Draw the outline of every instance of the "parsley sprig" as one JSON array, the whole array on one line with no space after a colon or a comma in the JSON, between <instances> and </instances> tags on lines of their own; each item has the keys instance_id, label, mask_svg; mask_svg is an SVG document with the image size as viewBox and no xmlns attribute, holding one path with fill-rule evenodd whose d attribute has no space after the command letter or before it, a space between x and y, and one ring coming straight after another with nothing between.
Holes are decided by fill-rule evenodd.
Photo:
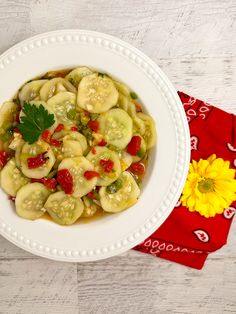
<instances>
[{"instance_id":1,"label":"parsley sprig","mask_svg":"<svg viewBox=\"0 0 236 314\"><path fill-rule=\"evenodd\" d=\"M36 105L25 102L22 109L24 116L21 117L21 122L18 126L19 129L25 141L26 141L30 144L36 142L43 131L51 126L55 123L54 116L53 114L49 114L49 112L40 104L38 108Z\"/></svg>"}]
</instances>

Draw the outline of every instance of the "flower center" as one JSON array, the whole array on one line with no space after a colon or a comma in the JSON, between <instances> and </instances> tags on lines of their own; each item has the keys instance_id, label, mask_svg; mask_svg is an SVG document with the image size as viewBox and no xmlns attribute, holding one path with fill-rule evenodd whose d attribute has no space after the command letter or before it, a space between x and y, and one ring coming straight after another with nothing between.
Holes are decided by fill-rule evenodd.
<instances>
[{"instance_id":1,"label":"flower center","mask_svg":"<svg viewBox=\"0 0 236 314\"><path fill-rule=\"evenodd\" d=\"M209 178L206 178L202 180L198 183L198 189L201 193L205 193L214 191L214 180Z\"/></svg>"}]
</instances>

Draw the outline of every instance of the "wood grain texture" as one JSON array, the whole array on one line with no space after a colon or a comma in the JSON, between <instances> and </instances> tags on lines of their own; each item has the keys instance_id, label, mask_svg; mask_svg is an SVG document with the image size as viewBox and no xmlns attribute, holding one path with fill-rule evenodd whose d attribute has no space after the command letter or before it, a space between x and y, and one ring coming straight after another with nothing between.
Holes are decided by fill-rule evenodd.
<instances>
[{"instance_id":1,"label":"wood grain texture","mask_svg":"<svg viewBox=\"0 0 236 314\"><path fill-rule=\"evenodd\" d=\"M184 91L218 106L230 112L236 112L236 2L216 0L138 0L126 1L102 0L98 1L86 0L32 0L0 0L0 53L19 41L37 33L64 28L78 28L102 31L119 37L129 42L150 56L170 78L177 89ZM50 261L37 257L18 248L0 237L0 314L83 313L184 313L209 314L236 313L235 293L236 289L236 239L235 235L236 219L233 224L227 246L210 256L203 271L197 271L144 254L132 251L126 253L121 256L98 262L82 264L70 264Z\"/></svg>"}]
</instances>

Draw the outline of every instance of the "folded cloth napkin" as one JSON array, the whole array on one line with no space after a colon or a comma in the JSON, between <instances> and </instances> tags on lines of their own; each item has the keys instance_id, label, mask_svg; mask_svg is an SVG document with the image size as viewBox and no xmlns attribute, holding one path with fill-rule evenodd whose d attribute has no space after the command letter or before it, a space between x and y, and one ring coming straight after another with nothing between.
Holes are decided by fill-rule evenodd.
<instances>
[{"instance_id":1,"label":"folded cloth napkin","mask_svg":"<svg viewBox=\"0 0 236 314\"><path fill-rule=\"evenodd\" d=\"M184 201L181 197L172 212L164 223L148 238L142 243L134 248L135 250L147 253L197 269L201 269L209 253L213 252L221 248L226 242L232 219L236 211L236 201L232 202L223 212L212 217L206 218L209 213L207 208L206 214L195 211L190 211L190 207L183 206ZM198 161L192 166L197 168L197 163L200 159L207 160L210 156L210 161L220 157L219 167L224 169L227 160L228 168L236 169L236 116L223 111L204 102L187 95L182 92L178 92L180 98L184 107L189 125L191 138L191 161ZM200 186L200 190L205 188L210 189L209 185L212 182L210 178L208 181L202 181L205 185ZM230 198L228 186L224 183L221 190ZM201 161L203 169L206 162ZM232 193L235 195L235 186ZM214 194L210 200L213 201ZM218 204L216 199L214 205ZM203 207L211 204L207 203ZM218 181L221 185L222 181ZM212 212L210 210L210 217Z\"/></svg>"}]
</instances>

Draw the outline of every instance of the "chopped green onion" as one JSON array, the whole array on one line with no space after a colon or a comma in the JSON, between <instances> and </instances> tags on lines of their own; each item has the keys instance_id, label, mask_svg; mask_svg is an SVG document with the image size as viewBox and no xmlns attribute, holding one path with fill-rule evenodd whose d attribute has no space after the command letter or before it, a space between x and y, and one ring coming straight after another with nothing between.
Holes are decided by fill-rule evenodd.
<instances>
[{"instance_id":1,"label":"chopped green onion","mask_svg":"<svg viewBox=\"0 0 236 314\"><path fill-rule=\"evenodd\" d=\"M117 179L117 180L108 186L107 186L106 190L109 194L113 194L117 192L118 190L122 188L122 181L119 179Z\"/></svg>"},{"instance_id":2,"label":"chopped green onion","mask_svg":"<svg viewBox=\"0 0 236 314\"><path fill-rule=\"evenodd\" d=\"M133 99L137 99L138 97L138 95L134 92L130 92L130 97Z\"/></svg>"},{"instance_id":3,"label":"chopped green onion","mask_svg":"<svg viewBox=\"0 0 236 314\"><path fill-rule=\"evenodd\" d=\"M76 110L74 109L70 109L67 113L67 115L68 119L73 120L76 118Z\"/></svg>"},{"instance_id":4,"label":"chopped green onion","mask_svg":"<svg viewBox=\"0 0 236 314\"><path fill-rule=\"evenodd\" d=\"M51 171L47 176L47 178L52 178L56 175L57 171L57 169L55 169Z\"/></svg>"},{"instance_id":5,"label":"chopped green onion","mask_svg":"<svg viewBox=\"0 0 236 314\"><path fill-rule=\"evenodd\" d=\"M137 156L141 158L142 159L143 158L145 154L145 150L142 148L141 147L137 154Z\"/></svg>"},{"instance_id":6,"label":"chopped green onion","mask_svg":"<svg viewBox=\"0 0 236 314\"><path fill-rule=\"evenodd\" d=\"M91 113L90 116L92 121L96 120L99 116L99 114L97 113Z\"/></svg>"}]
</instances>

